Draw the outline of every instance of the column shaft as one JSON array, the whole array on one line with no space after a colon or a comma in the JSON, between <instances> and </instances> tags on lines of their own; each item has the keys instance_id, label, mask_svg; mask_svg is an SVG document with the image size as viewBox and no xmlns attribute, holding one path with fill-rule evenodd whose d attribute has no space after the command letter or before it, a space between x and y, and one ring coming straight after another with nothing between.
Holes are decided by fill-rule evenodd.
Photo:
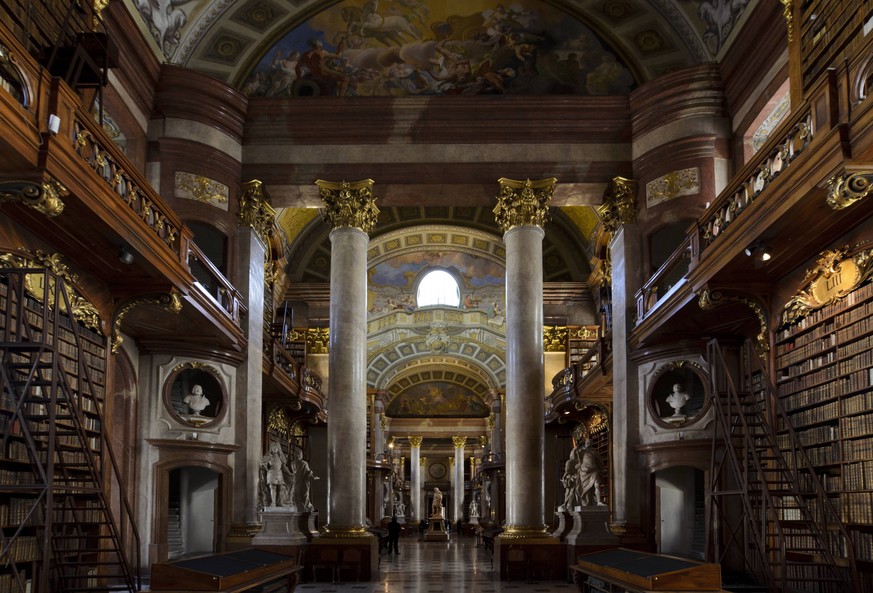
<instances>
[{"instance_id":1,"label":"column shaft","mask_svg":"<svg viewBox=\"0 0 873 593\"><path fill-rule=\"evenodd\" d=\"M361 229L350 227L338 227L331 232L330 318L331 322L329 364L328 424L327 429L328 453L328 498L327 531L348 531L363 530L365 513L366 447L366 307L367 279L366 272L368 237Z\"/></svg>"},{"instance_id":2,"label":"column shaft","mask_svg":"<svg viewBox=\"0 0 873 593\"><path fill-rule=\"evenodd\" d=\"M420 455L420 446L412 445L410 457L411 477L410 503L412 507L412 516L415 521L421 520L423 516L421 510L421 478Z\"/></svg>"},{"instance_id":3,"label":"column shaft","mask_svg":"<svg viewBox=\"0 0 873 593\"><path fill-rule=\"evenodd\" d=\"M521 533L544 531L544 392L543 383L544 361L543 347L542 264L542 240L545 232L539 226L526 225L514 227L504 234L506 249L507 380L506 389L506 518L507 530Z\"/></svg>"},{"instance_id":4,"label":"column shaft","mask_svg":"<svg viewBox=\"0 0 873 593\"><path fill-rule=\"evenodd\" d=\"M454 466L454 493L453 516L455 521L463 518L464 481L464 446L456 446L454 450L454 457L455 461Z\"/></svg>"}]
</instances>

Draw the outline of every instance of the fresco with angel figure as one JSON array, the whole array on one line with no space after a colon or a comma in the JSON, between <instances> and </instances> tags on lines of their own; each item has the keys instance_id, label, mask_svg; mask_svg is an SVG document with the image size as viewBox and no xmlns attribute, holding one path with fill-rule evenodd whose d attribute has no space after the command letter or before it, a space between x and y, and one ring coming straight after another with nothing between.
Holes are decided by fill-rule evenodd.
<instances>
[{"instance_id":1,"label":"fresco with angel figure","mask_svg":"<svg viewBox=\"0 0 873 593\"><path fill-rule=\"evenodd\" d=\"M506 4L477 0L460 3L434 0L345 0L303 22L278 41L250 72L242 90L250 96L405 96L511 94L534 95L557 94L594 95L626 95L634 86L634 78L622 61L589 28L569 14L553 6L533 0Z\"/></svg>"}]
</instances>

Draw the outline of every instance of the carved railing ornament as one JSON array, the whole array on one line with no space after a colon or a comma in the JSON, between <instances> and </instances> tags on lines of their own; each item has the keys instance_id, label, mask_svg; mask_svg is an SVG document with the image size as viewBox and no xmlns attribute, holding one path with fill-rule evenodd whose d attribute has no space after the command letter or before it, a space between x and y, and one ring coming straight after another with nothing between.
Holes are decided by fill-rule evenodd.
<instances>
[{"instance_id":1,"label":"carved railing ornament","mask_svg":"<svg viewBox=\"0 0 873 593\"><path fill-rule=\"evenodd\" d=\"M517 226L537 226L541 228L551 219L548 206L553 194L557 178L551 178L535 181L528 179L524 181L519 181L501 177L498 181L500 188L500 193L497 197L497 204L493 210L497 224L504 233Z\"/></svg>"},{"instance_id":2,"label":"carved railing ornament","mask_svg":"<svg viewBox=\"0 0 873 593\"><path fill-rule=\"evenodd\" d=\"M52 217L60 215L64 209L64 204L61 198L66 196L70 193L61 183L54 179L49 179L40 183L32 181L20 180L0 181L0 203L7 202L16 202L32 208L47 216Z\"/></svg>"},{"instance_id":3,"label":"carved railing ornament","mask_svg":"<svg viewBox=\"0 0 873 593\"><path fill-rule=\"evenodd\" d=\"M375 204L376 198L373 194L374 181L370 179L354 182L332 182L321 180L315 182L319 189L319 194L325 206L321 211L323 220L329 224L332 229L345 228L355 228L367 233L373 229L378 219L379 211Z\"/></svg>"},{"instance_id":4,"label":"carved railing ornament","mask_svg":"<svg viewBox=\"0 0 873 593\"><path fill-rule=\"evenodd\" d=\"M797 322L817 309L836 302L845 297L869 279L873 273L873 249L862 249L868 242L864 241L853 248L847 246L837 250L827 250L821 253L814 267L807 271L801 288L786 304L781 315L780 326L787 326Z\"/></svg>"},{"instance_id":5,"label":"carved railing ornament","mask_svg":"<svg viewBox=\"0 0 873 593\"><path fill-rule=\"evenodd\" d=\"M100 176L113 192L175 253L180 254L180 247L177 240L179 236L180 229L171 222L166 212L162 211L158 203L149 196L145 187L140 187L132 175L125 170L122 162L116 159L101 143L102 138L95 137L87 128L85 122L75 119L73 126L74 150L96 174Z\"/></svg>"},{"instance_id":6,"label":"carved railing ornament","mask_svg":"<svg viewBox=\"0 0 873 593\"><path fill-rule=\"evenodd\" d=\"M846 208L859 201L867 197L873 189L873 173L860 172L856 172L847 176L843 175L836 175L827 180L827 184L829 191L827 199L827 204L835 210L840 210Z\"/></svg>"},{"instance_id":7,"label":"carved railing ornament","mask_svg":"<svg viewBox=\"0 0 873 593\"><path fill-rule=\"evenodd\" d=\"M755 348L758 355L763 359L765 358L770 349L769 341L768 320L768 316L763 306L755 300L736 295L726 295L722 291L705 289L698 293L698 303L701 309L706 310L710 310L727 303L738 303L743 304L750 308L758 319L760 331L755 338Z\"/></svg>"},{"instance_id":8,"label":"carved railing ornament","mask_svg":"<svg viewBox=\"0 0 873 593\"><path fill-rule=\"evenodd\" d=\"M636 199L638 187L638 183L634 180L617 176L612 179L605 193L603 204L597 208L603 226L609 233L615 233L621 226L635 222L638 211L636 204Z\"/></svg>"},{"instance_id":9,"label":"carved railing ornament","mask_svg":"<svg viewBox=\"0 0 873 593\"><path fill-rule=\"evenodd\" d=\"M112 327L111 352L114 354L118 352L123 342L121 334L121 325L124 317L135 308L144 305L156 305L172 313L177 314L181 312L182 308L181 294L174 288L169 293L165 293L135 297L124 303L115 315Z\"/></svg>"}]
</instances>

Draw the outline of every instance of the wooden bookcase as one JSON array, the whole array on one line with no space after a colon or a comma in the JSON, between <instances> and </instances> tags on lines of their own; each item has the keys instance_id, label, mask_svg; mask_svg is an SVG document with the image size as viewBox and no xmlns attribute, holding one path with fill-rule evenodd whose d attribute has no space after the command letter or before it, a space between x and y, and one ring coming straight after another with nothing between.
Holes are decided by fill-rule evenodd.
<instances>
[{"instance_id":1,"label":"wooden bookcase","mask_svg":"<svg viewBox=\"0 0 873 593\"><path fill-rule=\"evenodd\" d=\"M107 339L72 318L54 296L57 279L48 270L11 272L0 268L0 363L3 367L0 382L0 528L10 551L0 562L0 593L25 592L41 593L52 590L54 580L64 578L70 586L89 586L100 580L106 549L94 541L105 540L111 525L103 491L104 459L101 414L106 388ZM62 574L52 566L62 560L75 566ZM18 413L15 403L22 399ZM49 554L49 563L42 561Z\"/></svg>"},{"instance_id":2,"label":"wooden bookcase","mask_svg":"<svg viewBox=\"0 0 873 593\"><path fill-rule=\"evenodd\" d=\"M775 362L777 395L812 462L814 471L847 528L866 590L870 590L873 573L873 284L867 283L833 303L816 310L792 325L777 332L775 338ZM777 437L781 448L788 438L785 425L777 425ZM801 543L807 535L799 530L785 535L796 540L788 543ZM792 520L792 508L783 508L783 520ZM804 480L813 480L808 471L800 474L802 489Z\"/></svg>"}]
</instances>

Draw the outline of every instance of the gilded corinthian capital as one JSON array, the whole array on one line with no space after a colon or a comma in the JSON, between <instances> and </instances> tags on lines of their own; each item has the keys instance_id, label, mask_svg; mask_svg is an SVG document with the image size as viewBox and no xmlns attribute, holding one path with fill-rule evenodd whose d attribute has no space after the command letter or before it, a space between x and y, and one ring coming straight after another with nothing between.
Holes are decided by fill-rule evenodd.
<instances>
[{"instance_id":1,"label":"gilded corinthian capital","mask_svg":"<svg viewBox=\"0 0 873 593\"><path fill-rule=\"evenodd\" d=\"M636 205L637 181L617 176L613 178L604 195L604 202L598 209L604 228L613 233L625 224L635 222L637 213Z\"/></svg>"},{"instance_id":2,"label":"gilded corinthian capital","mask_svg":"<svg viewBox=\"0 0 873 593\"><path fill-rule=\"evenodd\" d=\"M453 436L452 441L455 448L462 448L466 445L467 438L466 436Z\"/></svg>"},{"instance_id":3,"label":"gilded corinthian capital","mask_svg":"<svg viewBox=\"0 0 873 593\"><path fill-rule=\"evenodd\" d=\"M252 180L242 184L239 202L239 213L238 222L239 226L251 226L260 237L265 245L269 245L269 239L275 219L276 212L269 203L269 199L260 180Z\"/></svg>"},{"instance_id":4,"label":"gilded corinthian capital","mask_svg":"<svg viewBox=\"0 0 873 593\"><path fill-rule=\"evenodd\" d=\"M371 178L356 182L342 182L338 183L321 180L315 182L319 189L319 194L325 205L321 212L323 218L333 229L342 228L357 228L366 233L370 232L376 223L379 211L375 204L376 197L372 193L374 182Z\"/></svg>"},{"instance_id":5,"label":"gilded corinthian capital","mask_svg":"<svg viewBox=\"0 0 873 593\"><path fill-rule=\"evenodd\" d=\"M423 440L423 436L408 436L408 440L410 444L413 448L422 446L421 445Z\"/></svg>"},{"instance_id":6,"label":"gilded corinthian capital","mask_svg":"<svg viewBox=\"0 0 873 593\"><path fill-rule=\"evenodd\" d=\"M497 223L504 233L517 226L537 226L541 228L550 220L548 205L552 197L557 179L551 178L535 181L528 180L520 181L502 178L497 181L501 187L500 193L497 197L498 202L493 210Z\"/></svg>"}]
</instances>

